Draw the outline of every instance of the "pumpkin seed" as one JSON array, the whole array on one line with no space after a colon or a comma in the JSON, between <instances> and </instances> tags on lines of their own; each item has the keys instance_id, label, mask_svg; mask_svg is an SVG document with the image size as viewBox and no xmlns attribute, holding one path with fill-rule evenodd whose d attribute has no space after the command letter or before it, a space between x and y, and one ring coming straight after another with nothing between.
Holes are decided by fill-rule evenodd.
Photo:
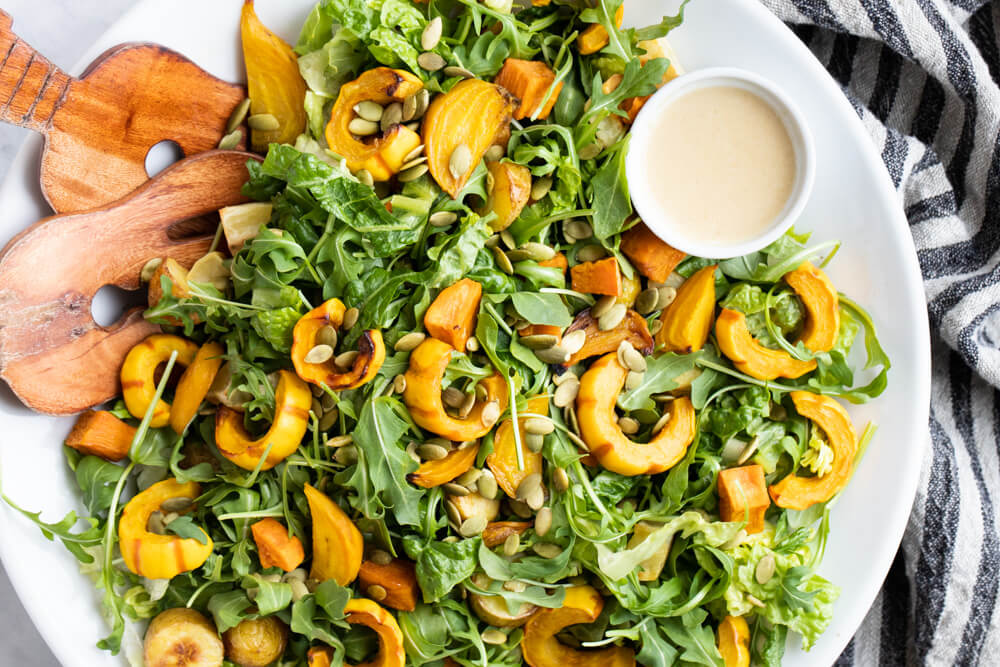
<instances>
[{"instance_id":1,"label":"pumpkin seed","mask_svg":"<svg viewBox=\"0 0 1000 667\"><path fill-rule=\"evenodd\" d=\"M429 51L418 54L417 62L420 67L428 71L438 71L446 65L445 59L437 54Z\"/></svg>"},{"instance_id":2,"label":"pumpkin seed","mask_svg":"<svg viewBox=\"0 0 1000 667\"><path fill-rule=\"evenodd\" d=\"M565 372L552 376L552 381L557 387L567 381L579 381L579 378L570 370L566 370Z\"/></svg>"},{"instance_id":3,"label":"pumpkin seed","mask_svg":"<svg viewBox=\"0 0 1000 667\"><path fill-rule=\"evenodd\" d=\"M319 422L319 427L321 431L327 431L333 427L338 420L339 416L339 411L331 411L323 415Z\"/></svg>"},{"instance_id":4,"label":"pumpkin seed","mask_svg":"<svg viewBox=\"0 0 1000 667\"><path fill-rule=\"evenodd\" d=\"M615 329L623 320L627 312L627 305L620 303L616 303L606 312L598 318L598 329L601 331L609 331Z\"/></svg>"},{"instance_id":5,"label":"pumpkin seed","mask_svg":"<svg viewBox=\"0 0 1000 667\"><path fill-rule=\"evenodd\" d=\"M507 274L512 275L514 272L513 266L510 260L504 252L498 247L494 247L492 250L495 260L499 268Z\"/></svg>"},{"instance_id":6,"label":"pumpkin seed","mask_svg":"<svg viewBox=\"0 0 1000 667\"><path fill-rule=\"evenodd\" d=\"M524 439L524 443L531 453L537 453L541 452L544 446L544 436L539 434L530 433L526 433Z\"/></svg>"},{"instance_id":7,"label":"pumpkin seed","mask_svg":"<svg viewBox=\"0 0 1000 667\"><path fill-rule=\"evenodd\" d=\"M423 462L420 457L416 452L417 444L416 442L409 442L405 449L406 454L413 460L419 464Z\"/></svg>"},{"instance_id":8,"label":"pumpkin seed","mask_svg":"<svg viewBox=\"0 0 1000 667\"><path fill-rule=\"evenodd\" d=\"M415 133L419 133L420 129L420 121L414 121L405 124L404 127Z\"/></svg>"},{"instance_id":9,"label":"pumpkin seed","mask_svg":"<svg viewBox=\"0 0 1000 667\"><path fill-rule=\"evenodd\" d=\"M527 251L522 248L517 248L507 252L508 258L513 262L518 262L530 259L530 255Z\"/></svg>"},{"instance_id":10,"label":"pumpkin seed","mask_svg":"<svg viewBox=\"0 0 1000 667\"><path fill-rule=\"evenodd\" d=\"M374 179L371 173L364 169L362 169L354 174L359 182L370 187L374 187Z\"/></svg>"},{"instance_id":11,"label":"pumpkin seed","mask_svg":"<svg viewBox=\"0 0 1000 667\"><path fill-rule=\"evenodd\" d=\"M483 515L479 514L468 518L461 523L458 532L464 537L473 537L482 533L485 529L488 522L487 518Z\"/></svg>"},{"instance_id":12,"label":"pumpkin seed","mask_svg":"<svg viewBox=\"0 0 1000 667\"><path fill-rule=\"evenodd\" d=\"M417 108L413 118L421 118L428 109L430 101L430 91L423 87L415 96L417 100Z\"/></svg>"},{"instance_id":13,"label":"pumpkin seed","mask_svg":"<svg viewBox=\"0 0 1000 667\"><path fill-rule=\"evenodd\" d=\"M570 485L569 477L567 471L561 467L556 467L553 472L552 477L552 482L553 486L557 491L562 492L567 491Z\"/></svg>"},{"instance_id":14,"label":"pumpkin seed","mask_svg":"<svg viewBox=\"0 0 1000 667\"><path fill-rule=\"evenodd\" d=\"M352 465L358 461L358 451L356 447L352 445L348 445L337 449L334 458L337 462L346 465Z\"/></svg>"},{"instance_id":15,"label":"pumpkin seed","mask_svg":"<svg viewBox=\"0 0 1000 667\"><path fill-rule=\"evenodd\" d=\"M316 343L326 345L332 348L336 347L338 340L338 333L335 327L329 325L325 325L320 328L316 335Z\"/></svg>"},{"instance_id":16,"label":"pumpkin seed","mask_svg":"<svg viewBox=\"0 0 1000 667\"><path fill-rule=\"evenodd\" d=\"M423 155L425 146L421 144L411 151L404 157L403 162L404 166L411 161L414 160Z\"/></svg>"},{"instance_id":17,"label":"pumpkin seed","mask_svg":"<svg viewBox=\"0 0 1000 667\"><path fill-rule=\"evenodd\" d=\"M388 131L394 126L402 123L402 105L398 102L394 102L385 107L381 118L379 124L380 129L384 132Z\"/></svg>"},{"instance_id":18,"label":"pumpkin seed","mask_svg":"<svg viewBox=\"0 0 1000 667\"><path fill-rule=\"evenodd\" d=\"M563 364L569 361L572 355L566 349L559 345L557 345L544 349L534 351L535 355L540 360L548 364Z\"/></svg>"},{"instance_id":19,"label":"pumpkin seed","mask_svg":"<svg viewBox=\"0 0 1000 667\"><path fill-rule=\"evenodd\" d=\"M478 340L475 336L471 336L466 342L466 351L473 353L479 351L481 347Z\"/></svg>"},{"instance_id":20,"label":"pumpkin seed","mask_svg":"<svg viewBox=\"0 0 1000 667\"><path fill-rule=\"evenodd\" d=\"M434 461L444 459L449 453L448 449L438 444L429 443L425 443L416 447L416 453L424 460Z\"/></svg>"},{"instance_id":21,"label":"pumpkin seed","mask_svg":"<svg viewBox=\"0 0 1000 667\"><path fill-rule=\"evenodd\" d=\"M499 403L496 401L490 401L483 407L480 419L484 426L491 426L496 423L500 416L501 411Z\"/></svg>"},{"instance_id":22,"label":"pumpkin seed","mask_svg":"<svg viewBox=\"0 0 1000 667\"><path fill-rule=\"evenodd\" d=\"M643 355L631 345L629 345L623 350L622 357L626 367L635 372L640 373L644 373L647 368L647 364Z\"/></svg>"},{"instance_id":23,"label":"pumpkin seed","mask_svg":"<svg viewBox=\"0 0 1000 667\"><path fill-rule=\"evenodd\" d=\"M535 492L536 490L541 488L542 478L540 473L533 473L526 476L517 487L516 492L516 497L518 500L525 501L527 497Z\"/></svg>"},{"instance_id":24,"label":"pumpkin seed","mask_svg":"<svg viewBox=\"0 0 1000 667\"><path fill-rule=\"evenodd\" d=\"M251 100L245 97L232 111L227 121L225 132L227 135L236 131L246 118L251 105Z\"/></svg>"},{"instance_id":25,"label":"pumpkin seed","mask_svg":"<svg viewBox=\"0 0 1000 667\"><path fill-rule=\"evenodd\" d=\"M295 580L297 580L304 583L307 577L307 573L303 568L297 568L288 572L282 576L282 581L286 583Z\"/></svg>"},{"instance_id":26,"label":"pumpkin seed","mask_svg":"<svg viewBox=\"0 0 1000 667\"><path fill-rule=\"evenodd\" d=\"M455 387L451 386L445 389L441 392L442 400L446 406L453 408L459 408L465 399L465 393Z\"/></svg>"},{"instance_id":27,"label":"pumpkin seed","mask_svg":"<svg viewBox=\"0 0 1000 667\"><path fill-rule=\"evenodd\" d=\"M404 374L397 374L393 380L393 385L395 392L401 394L405 392L407 386L407 382L406 378Z\"/></svg>"},{"instance_id":28,"label":"pumpkin seed","mask_svg":"<svg viewBox=\"0 0 1000 667\"><path fill-rule=\"evenodd\" d=\"M500 236L501 240L508 249L513 249L517 247L517 245L512 233L507 229L505 229L500 232Z\"/></svg>"},{"instance_id":29,"label":"pumpkin seed","mask_svg":"<svg viewBox=\"0 0 1000 667\"><path fill-rule=\"evenodd\" d=\"M349 331L357 323L360 313L358 308L353 307L346 310L343 316L342 325L345 331Z\"/></svg>"},{"instance_id":30,"label":"pumpkin seed","mask_svg":"<svg viewBox=\"0 0 1000 667\"><path fill-rule=\"evenodd\" d=\"M644 373L638 373L634 371L629 371L627 375L626 374L625 388L630 391L640 386L644 379Z\"/></svg>"},{"instance_id":31,"label":"pumpkin seed","mask_svg":"<svg viewBox=\"0 0 1000 667\"><path fill-rule=\"evenodd\" d=\"M353 444L353 436L350 434L343 435L329 438L326 443L327 446L333 448L339 448Z\"/></svg>"},{"instance_id":32,"label":"pumpkin seed","mask_svg":"<svg viewBox=\"0 0 1000 667\"><path fill-rule=\"evenodd\" d=\"M443 485L443 490L450 495L455 496L466 496L470 494L470 490L464 486L453 482L450 482Z\"/></svg>"},{"instance_id":33,"label":"pumpkin seed","mask_svg":"<svg viewBox=\"0 0 1000 667\"><path fill-rule=\"evenodd\" d=\"M572 404L564 407L564 418L571 432L579 434L579 424L574 406Z\"/></svg>"},{"instance_id":34,"label":"pumpkin seed","mask_svg":"<svg viewBox=\"0 0 1000 667\"><path fill-rule=\"evenodd\" d=\"M528 585L525 582L517 580L511 580L503 583L502 586L505 590L518 593L526 591Z\"/></svg>"},{"instance_id":35,"label":"pumpkin seed","mask_svg":"<svg viewBox=\"0 0 1000 667\"><path fill-rule=\"evenodd\" d=\"M476 483L479 494L483 497L489 500L495 499L499 492L498 484L491 470L483 470Z\"/></svg>"},{"instance_id":36,"label":"pumpkin seed","mask_svg":"<svg viewBox=\"0 0 1000 667\"><path fill-rule=\"evenodd\" d=\"M317 385L310 385L310 390L314 397L321 398L325 393L322 387Z\"/></svg>"},{"instance_id":37,"label":"pumpkin seed","mask_svg":"<svg viewBox=\"0 0 1000 667\"><path fill-rule=\"evenodd\" d=\"M646 315L655 311L657 307L659 298L659 291L654 288L647 288L638 295L635 302L635 309L641 314Z\"/></svg>"},{"instance_id":38,"label":"pumpkin seed","mask_svg":"<svg viewBox=\"0 0 1000 667\"><path fill-rule=\"evenodd\" d=\"M318 418L322 417L324 412L320 400L314 397L311 404L311 410Z\"/></svg>"},{"instance_id":39,"label":"pumpkin seed","mask_svg":"<svg viewBox=\"0 0 1000 667\"><path fill-rule=\"evenodd\" d=\"M224 135L220 140L218 144L218 149L223 150L231 150L236 148L243 136L243 133L241 129L237 128L231 132Z\"/></svg>"},{"instance_id":40,"label":"pumpkin seed","mask_svg":"<svg viewBox=\"0 0 1000 667\"><path fill-rule=\"evenodd\" d=\"M502 645L506 643L507 639L507 635L502 631L492 628L490 628L482 632L481 637L482 641L486 644L497 645Z\"/></svg>"},{"instance_id":41,"label":"pumpkin seed","mask_svg":"<svg viewBox=\"0 0 1000 667\"><path fill-rule=\"evenodd\" d=\"M304 358L304 362L311 364L321 364L327 361L333 357L334 351L330 345L326 344L319 344L310 349Z\"/></svg>"},{"instance_id":42,"label":"pumpkin seed","mask_svg":"<svg viewBox=\"0 0 1000 667\"><path fill-rule=\"evenodd\" d=\"M552 525L552 519L553 517L551 508L547 507L542 507L537 513L534 525L535 533L540 537L542 537L548 533Z\"/></svg>"},{"instance_id":43,"label":"pumpkin seed","mask_svg":"<svg viewBox=\"0 0 1000 667\"><path fill-rule=\"evenodd\" d=\"M759 436L754 436L754 437L743 451L736 463L739 465L743 465L757 450L759 448L760 440Z\"/></svg>"},{"instance_id":44,"label":"pumpkin seed","mask_svg":"<svg viewBox=\"0 0 1000 667\"><path fill-rule=\"evenodd\" d=\"M524 502L514 499L508 499L508 504L512 512L519 517L525 519L530 519L533 515L531 508Z\"/></svg>"},{"instance_id":45,"label":"pumpkin seed","mask_svg":"<svg viewBox=\"0 0 1000 667\"><path fill-rule=\"evenodd\" d=\"M153 275L163 262L162 258L154 258L145 263L141 270L140 277L142 283L149 283Z\"/></svg>"},{"instance_id":46,"label":"pumpkin seed","mask_svg":"<svg viewBox=\"0 0 1000 667\"><path fill-rule=\"evenodd\" d=\"M309 594L309 590L304 581L305 580L292 579L287 582L291 588L292 598L292 602L297 602Z\"/></svg>"},{"instance_id":47,"label":"pumpkin seed","mask_svg":"<svg viewBox=\"0 0 1000 667\"><path fill-rule=\"evenodd\" d=\"M476 402L476 397L474 393L472 393L465 396L463 401L459 408L458 413L459 418L464 419L470 414Z\"/></svg>"},{"instance_id":48,"label":"pumpkin seed","mask_svg":"<svg viewBox=\"0 0 1000 667\"><path fill-rule=\"evenodd\" d=\"M183 512L192 506L194 500L181 496L178 497L170 498L163 501L160 506L160 510L163 512L174 513Z\"/></svg>"},{"instance_id":49,"label":"pumpkin seed","mask_svg":"<svg viewBox=\"0 0 1000 667\"><path fill-rule=\"evenodd\" d=\"M250 115L247 121L251 129L266 132L275 131L280 128L280 122L274 115L266 113Z\"/></svg>"},{"instance_id":50,"label":"pumpkin seed","mask_svg":"<svg viewBox=\"0 0 1000 667\"><path fill-rule=\"evenodd\" d=\"M531 199L537 201L546 196L552 188L553 182L552 177L546 176L537 179L533 182L530 193Z\"/></svg>"},{"instance_id":51,"label":"pumpkin seed","mask_svg":"<svg viewBox=\"0 0 1000 667\"><path fill-rule=\"evenodd\" d=\"M441 17L436 17L428 22L421 35L421 45L424 51L431 51L436 47L441 38L443 30L443 23Z\"/></svg>"},{"instance_id":52,"label":"pumpkin seed","mask_svg":"<svg viewBox=\"0 0 1000 667\"><path fill-rule=\"evenodd\" d=\"M335 366L339 369L348 370L352 367L359 355L358 350L350 350L352 351L347 351L336 356L334 360Z\"/></svg>"},{"instance_id":53,"label":"pumpkin seed","mask_svg":"<svg viewBox=\"0 0 1000 667\"><path fill-rule=\"evenodd\" d=\"M428 166L425 164L419 164L399 173L397 176L397 180L402 183L411 182L424 175L428 170Z\"/></svg>"},{"instance_id":54,"label":"pumpkin seed","mask_svg":"<svg viewBox=\"0 0 1000 667\"><path fill-rule=\"evenodd\" d=\"M505 539L503 547L504 554L509 557L515 556L520 548L520 535L516 532L511 534Z\"/></svg>"},{"instance_id":55,"label":"pumpkin seed","mask_svg":"<svg viewBox=\"0 0 1000 667\"><path fill-rule=\"evenodd\" d=\"M653 427L652 432L655 435L659 433L665 426L669 421L671 417L671 413L668 412L663 414L655 424Z\"/></svg>"},{"instance_id":56,"label":"pumpkin seed","mask_svg":"<svg viewBox=\"0 0 1000 667\"><path fill-rule=\"evenodd\" d=\"M530 242L523 245L522 248L527 254L527 259L531 259L537 261L544 261L552 259L556 255L556 251L551 247L541 243L535 242Z\"/></svg>"},{"instance_id":57,"label":"pumpkin seed","mask_svg":"<svg viewBox=\"0 0 1000 667\"><path fill-rule=\"evenodd\" d=\"M773 555L767 554L759 560L755 570L755 579L759 585L765 585L774 575L776 568L776 561Z\"/></svg>"},{"instance_id":58,"label":"pumpkin seed","mask_svg":"<svg viewBox=\"0 0 1000 667\"><path fill-rule=\"evenodd\" d=\"M402 103L402 114L401 119L404 123L409 122L414 119L418 103L415 95L412 95L405 98Z\"/></svg>"},{"instance_id":59,"label":"pumpkin seed","mask_svg":"<svg viewBox=\"0 0 1000 667\"><path fill-rule=\"evenodd\" d=\"M324 411L328 411L335 408L337 403L337 399L335 395L329 394L324 393L321 397L321 403Z\"/></svg>"},{"instance_id":60,"label":"pumpkin seed","mask_svg":"<svg viewBox=\"0 0 1000 667\"><path fill-rule=\"evenodd\" d=\"M592 318L598 319L611 309L616 303L616 297L612 296L601 296L591 308L590 310L590 314Z\"/></svg>"},{"instance_id":61,"label":"pumpkin seed","mask_svg":"<svg viewBox=\"0 0 1000 667\"><path fill-rule=\"evenodd\" d=\"M563 549L558 545L550 543L535 543L532 548L535 553L543 558L550 559L558 557L562 553Z\"/></svg>"},{"instance_id":62,"label":"pumpkin seed","mask_svg":"<svg viewBox=\"0 0 1000 667\"><path fill-rule=\"evenodd\" d=\"M496 162L502 159L505 155L505 147L495 144L488 148L484 155L484 159L488 162Z\"/></svg>"},{"instance_id":63,"label":"pumpkin seed","mask_svg":"<svg viewBox=\"0 0 1000 667\"><path fill-rule=\"evenodd\" d=\"M602 146L596 143L591 143L579 150L578 155L579 159L584 160L589 160L597 157L603 150Z\"/></svg>"},{"instance_id":64,"label":"pumpkin seed","mask_svg":"<svg viewBox=\"0 0 1000 667\"><path fill-rule=\"evenodd\" d=\"M593 237L593 231L590 224L581 220L572 219L564 222L564 234L568 233L572 236L579 240L584 240Z\"/></svg>"},{"instance_id":65,"label":"pumpkin seed","mask_svg":"<svg viewBox=\"0 0 1000 667\"><path fill-rule=\"evenodd\" d=\"M458 218L457 214L451 211L437 211L429 217L429 223L435 227L445 227L454 223Z\"/></svg>"},{"instance_id":66,"label":"pumpkin seed","mask_svg":"<svg viewBox=\"0 0 1000 667\"><path fill-rule=\"evenodd\" d=\"M484 243L485 247L491 250L499 246L500 242L500 238L498 234L494 234L487 239Z\"/></svg>"},{"instance_id":67,"label":"pumpkin seed","mask_svg":"<svg viewBox=\"0 0 1000 667\"><path fill-rule=\"evenodd\" d=\"M545 499L545 493L543 488L540 487L530 494L524 502L528 505L531 510L536 511L540 509L544 505Z\"/></svg>"},{"instance_id":68,"label":"pumpkin seed","mask_svg":"<svg viewBox=\"0 0 1000 667\"><path fill-rule=\"evenodd\" d=\"M367 587L366 591L366 595L377 602L385 600L388 595L387 591L382 585L374 584Z\"/></svg>"},{"instance_id":69,"label":"pumpkin seed","mask_svg":"<svg viewBox=\"0 0 1000 667\"><path fill-rule=\"evenodd\" d=\"M633 435L639 431L640 425L638 421L630 417L622 417L618 419L618 426L625 435Z\"/></svg>"},{"instance_id":70,"label":"pumpkin seed","mask_svg":"<svg viewBox=\"0 0 1000 667\"><path fill-rule=\"evenodd\" d=\"M467 487L474 487L481 476L483 471L477 468L472 468L467 471L458 477L455 481L460 484Z\"/></svg>"},{"instance_id":71,"label":"pumpkin seed","mask_svg":"<svg viewBox=\"0 0 1000 667\"><path fill-rule=\"evenodd\" d=\"M376 123L380 121L384 112L383 106L371 100L364 100L355 105L353 108L356 114L362 119Z\"/></svg>"},{"instance_id":72,"label":"pumpkin seed","mask_svg":"<svg viewBox=\"0 0 1000 667\"><path fill-rule=\"evenodd\" d=\"M444 68L444 75L447 77L460 77L466 79L476 78L475 76L471 71L459 66L449 66Z\"/></svg>"},{"instance_id":73,"label":"pumpkin seed","mask_svg":"<svg viewBox=\"0 0 1000 667\"><path fill-rule=\"evenodd\" d=\"M654 336L661 330L663 324L661 320L657 319L649 324L649 330L651 335Z\"/></svg>"},{"instance_id":74,"label":"pumpkin seed","mask_svg":"<svg viewBox=\"0 0 1000 667\"><path fill-rule=\"evenodd\" d=\"M598 260L606 256L606 250L601 246L597 244L591 244L585 246L578 251L576 257L579 262L590 262Z\"/></svg>"},{"instance_id":75,"label":"pumpkin seed","mask_svg":"<svg viewBox=\"0 0 1000 667\"><path fill-rule=\"evenodd\" d=\"M356 117L349 122L348 128L351 133L358 136L368 136L373 135L379 132L380 127L379 123L373 122L360 117Z\"/></svg>"},{"instance_id":76,"label":"pumpkin seed","mask_svg":"<svg viewBox=\"0 0 1000 667\"><path fill-rule=\"evenodd\" d=\"M519 342L526 347L532 350L542 350L550 348L558 344L560 339L557 336L549 334L536 334L532 335L519 337Z\"/></svg>"},{"instance_id":77,"label":"pumpkin seed","mask_svg":"<svg viewBox=\"0 0 1000 667\"><path fill-rule=\"evenodd\" d=\"M530 417L524 421L524 428L527 433L541 435L547 435L553 432L555 427L551 419L544 417Z\"/></svg>"},{"instance_id":78,"label":"pumpkin seed","mask_svg":"<svg viewBox=\"0 0 1000 667\"><path fill-rule=\"evenodd\" d=\"M472 166L472 152L468 145L461 143L453 151L449 159L449 171L455 179L460 179L469 171Z\"/></svg>"},{"instance_id":79,"label":"pumpkin seed","mask_svg":"<svg viewBox=\"0 0 1000 667\"><path fill-rule=\"evenodd\" d=\"M560 344L565 349L572 355L575 354L581 350L586 341L586 331L579 329L566 334L563 338Z\"/></svg>"},{"instance_id":80,"label":"pumpkin seed","mask_svg":"<svg viewBox=\"0 0 1000 667\"><path fill-rule=\"evenodd\" d=\"M553 402L558 407L566 407L574 402L580 389L580 383L578 379L575 381L567 381L557 387L553 396Z\"/></svg>"},{"instance_id":81,"label":"pumpkin seed","mask_svg":"<svg viewBox=\"0 0 1000 667\"><path fill-rule=\"evenodd\" d=\"M677 291L674 287L665 286L658 288L658 299L656 307L657 310L662 310L672 304L676 297Z\"/></svg>"},{"instance_id":82,"label":"pumpkin seed","mask_svg":"<svg viewBox=\"0 0 1000 667\"><path fill-rule=\"evenodd\" d=\"M475 393L477 400L485 401L488 397L489 393L485 386L479 383L478 382L475 388Z\"/></svg>"},{"instance_id":83,"label":"pumpkin seed","mask_svg":"<svg viewBox=\"0 0 1000 667\"><path fill-rule=\"evenodd\" d=\"M395 343L394 348L395 351L411 351L421 344L426 339L426 334L419 332L412 332L403 336Z\"/></svg>"}]
</instances>

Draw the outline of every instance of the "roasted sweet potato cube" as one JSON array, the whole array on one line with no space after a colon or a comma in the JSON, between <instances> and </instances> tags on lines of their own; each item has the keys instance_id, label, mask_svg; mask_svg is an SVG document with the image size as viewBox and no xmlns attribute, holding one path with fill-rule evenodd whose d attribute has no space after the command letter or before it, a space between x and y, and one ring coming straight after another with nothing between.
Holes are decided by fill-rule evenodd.
<instances>
[{"instance_id":1,"label":"roasted sweet potato cube","mask_svg":"<svg viewBox=\"0 0 1000 667\"><path fill-rule=\"evenodd\" d=\"M88 411L81 414L65 441L66 445L87 455L94 455L113 461L119 461L128 455L136 429L107 411Z\"/></svg>"},{"instance_id":2,"label":"roasted sweet potato cube","mask_svg":"<svg viewBox=\"0 0 1000 667\"><path fill-rule=\"evenodd\" d=\"M608 257L597 261L585 262L572 267L570 271L573 290L583 293L616 296L622 296L622 279L617 260L613 257Z\"/></svg>"},{"instance_id":3,"label":"roasted sweet potato cube","mask_svg":"<svg viewBox=\"0 0 1000 667\"><path fill-rule=\"evenodd\" d=\"M543 119L549 115L562 88L562 82L557 84L548 99L542 107L543 98L555 80L555 73L546 63L539 61L530 61L513 58L507 58L493 82L502 87L519 99L520 103L512 116L517 120L537 114L536 118Z\"/></svg>"},{"instance_id":4,"label":"roasted sweet potato cube","mask_svg":"<svg viewBox=\"0 0 1000 667\"><path fill-rule=\"evenodd\" d=\"M395 559L386 564L381 564L368 560L362 562L358 577L362 592L367 592L369 588L376 585L382 587L386 592L386 597L380 601L381 605L404 611L411 611L415 609L419 593L414 564L407 560Z\"/></svg>"},{"instance_id":5,"label":"roasted sweet potato cube","mask_svg":"<svg viewBox=\"0 0 1000 667\"><path fill-rule=\"evenodd\" d=\"M568 268L568 261L565 255L560 252L550 259L537 262L539 265L545 267L560 268L564 274Z\"/></svg>"},{"instance_id":6,"label":"roasted sweet potato cube","mask_svg":"<svg viewBox=\"0 0 1000 667\"><path fill-rule=\"evenodd\" d=\"M674 248L659 238L644 224L640 222L623 234L620 247L622 252L626 255L640 274L649 279L661 283L665 281L681 261L686 257L685 253Z\"/></svg>"},{"instance_id":7,"label":"roasted sweet potato cube","mask_svg":"<svg viewBox=\"0 0 1000 667\"><path fill-rule=\"evenodd\" d=\"M585 55L591 54L601 50L609 44L610 38L604 26L595 22L584 29L577 39L577 46L580 54ZM615 24L620 27L623 21L624 4L616 10L615 17Z\"/></svg>"},{"instance_id":8,"label":"roasted sweet potato cube","mask_svg":"<svg viewBox=\"0 0 1000 667\"><path fill-rule=\"evenodd\" d=\"M733 522L747 521L745 529L748 534L758 533L763 530L765 514L770 502L762 466L758 465L749 465L740 467L726 469L719 472L718 477L719 510L722 521Z\"/></svg>"}]
</instances>

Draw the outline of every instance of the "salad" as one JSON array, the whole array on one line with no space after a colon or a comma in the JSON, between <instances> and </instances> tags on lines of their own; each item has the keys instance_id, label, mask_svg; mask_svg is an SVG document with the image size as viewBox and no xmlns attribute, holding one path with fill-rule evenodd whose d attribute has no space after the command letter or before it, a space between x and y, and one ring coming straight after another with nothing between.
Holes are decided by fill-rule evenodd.
<instances>
[{"instance_id":1,"label":"salad","mask_svg":"<svg viewBox=\"0 0 1000 667\"><path fill-rule=\"evenodd\" d=\"M223 209L212 249L189 268L166 256L146 264L150 319L164 330L133 347L121 366L121 398L80 415L64 447L87 513L51 523L1 497L71 551L100 592L111 631L98 646L146 665L336 666L779 665L789 631L808 649L828 626L839 589L818 574L833 504L876 430L853 425L842 404L868 401L883 392L890 364L866 310L839 292L824 271L839 247L793 231L756 253L724 261L685 255L656 238L632 212L624 168L631 123L649 95L680 73L664 37L682 21L682 13L645 28L622 28L622 1L322 0L309 14L294 49L265 28L247 0L240 23L250 97L236 109L219 147L234 148L246 134L263 159L248 161L247 203Z\"/></svg>"}]
</instances>

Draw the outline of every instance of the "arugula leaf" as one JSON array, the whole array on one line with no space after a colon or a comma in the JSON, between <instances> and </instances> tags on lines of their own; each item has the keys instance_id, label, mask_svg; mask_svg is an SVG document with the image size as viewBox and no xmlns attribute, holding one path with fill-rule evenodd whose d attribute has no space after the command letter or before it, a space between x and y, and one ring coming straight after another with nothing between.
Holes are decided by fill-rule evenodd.
<instances>
[{"instance_id":1,"label":"arugula leaf","mask_svg":"<svg viewBox=\"0 0 1000 667\"><path fill-rule=\"evenodd\" d=\"M223 593L217 593L209 598L207 608L214 620L217 630L222 633L237 625L243 620L249 617L248 610L254 605L247 596L245 590L238 589Z\"/></svg>"},{"instance_id":2,"label":"arugula leaf","mask_svg":"<svg viewBox=\"0 0 1000 667\"><path fill-rule=\"evenodd\" d=\"M695 361L703 356L700 351L685 355L679 355L672 352L646 358L647 369L640 384L632 389L624 392L618 397L618 405L621 409L629 411L645 408L652 409L655 405L651 395L665 392L677 388L677 378L695 369Z\"/></svg>"},{"instance_id":3,"label":"arugula leaf","mask_svg":"<svg viewBox=\"0 0 1000 667\"><path fill-rule=\"evenodd\" d=\"M715 642L715 635L711 627L704 623L708 613L703 610L698 609L687 613L680 617L661 619L658 622L659 627L674 644L684 650L679 657L687 663L703 665L707 667L724 667L724 662Z\"/></svg>"},{"instance_id":4,"label":"arugula leaf","mask_svg":"<svg viewBox=\"0 0 1000 667\"><path fill-rule=\"evenodd\" d=\"M629 137L626 138L616 144L592 180L594 214L592 219L594 235L601 240L607 240L613 235L620 233L627 218L632 212L631 200L629 196L625 168L625 158L628 149Z\"/></svg>"},{"instance_id":5,"label":"arugula leaf","mask_svg":"<svg viewBox=\"0 0 1000 667\"><path fill-rule=\"evenodd\" d=\"M78 486L82 492L84 505L91 515L106 515L111 503L115 486L122 473L122 467L97 456L88 455L81 458L77 464L74 472Z\"/></svg>"}]
</instances>

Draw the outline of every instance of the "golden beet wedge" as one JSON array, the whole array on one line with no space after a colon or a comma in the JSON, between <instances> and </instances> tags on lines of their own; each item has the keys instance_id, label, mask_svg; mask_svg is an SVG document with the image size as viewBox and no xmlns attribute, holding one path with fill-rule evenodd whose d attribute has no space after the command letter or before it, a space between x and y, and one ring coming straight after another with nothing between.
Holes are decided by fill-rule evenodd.
<instances>
[{"instance_id":1,"label":"golden beet wedge","mask_svg":"<svg viewBox=\"0 0 1000 667\"><path fill-rule=\"evenodd\" d=\"M500 488L511 498L516 498L517 487L531 474L542 474L543 457L541 452L532 452L523 444L526 434L524 427L525 417L518 420L518 428L522 442L523 468L518 467L513 425L511 420L505 420L498 426L494 435L494 450L486 459L486 463L494 475ZM546 394L527 399L527 412L535 414L548 415L549 399Z\"/></svg>"},{"instance_id":2,"label":"golden beet wedge","mask_svg":"<svg viewBox=\"0 0 1000 667\"><path fill-rule=\"evenodd\" d=\"M716 266L712 265L701 269L685 281L677 291L676 297L661 316L662 325L656 337L657 342L665 351L687 354L701 349L707 341L712 325L715 306L715 274Z\"/></svg>"},{"instance_id":3,"label":"golden beet wedge","mask_svg":"<svg viewBox=\"0 0 1000 667\"><path fill-rule=\"evenodd\" d=\"M719 624L717 632L717 644L719 651L723 658L725 667L750 667L750 653L749 649L750 633L748 624L742 616L726 616Z\"/></svg>"},{"instance_id":4,"label":"golden beet wedge","mask_svg":"<svg viewBox=\"0 0 1000 667\"><path fill-rule=\"evenodd\" d=\"M342 586L346 586L357 578L361 566L364 545L362 535L350 519L334 501L308 483L304 490L309 505L312 522L312 565L310 577L322 581L332 579Z\"/></svg>"},{"instance_id":5,"label":"golden beet wedge","mask_svg":"<svg viewBox=\"0 0 1000 667\"><path fill-rule=\"evenodd\" d=\"M532 183L531 172L527 167L511 162L498 162L487 162L487 170L492 178L492 186L487 190L488 198L481 213L494 213L496 217L489 224L493 232L500 232L510 226L518 217L530 199Z\"/></svg>"},{"instance_id":6,"label":"golden beet wedge","mask_svg":"<svg viewBox=\"0 0 1000 667\"><path fill-rule=\"evenodd\" d=\"M832 469L824 476L804 477L793 474L770 486L769 491L771 497L778 506L789 509L804 510L816 503L828 501L846 486L852 473L857 449L857 436L849 416L843 406L831 397L804 391L794 391L789 394L799 414L809 419L824 432L834 455Z\"/></svg>"},{"instance_id":7,"label":"golden beet wedge","mask_svg":"<svg viewBox=\"0 0 1000 667\"><path fill-rule=\"evenodd\" d=\"M583 375L576 403L580 432L591 453L604 468L628 476L655 474L669 469L683 458L696 433L696 422L694 409L689 398L680 397L671 402L671 416L666 425L646 444L634 442L624 434L618 424L615 409L616 399L624 385L628 371L619 362L615 353L608 353L593 364Z\"/></svg>"}]
</instances>

